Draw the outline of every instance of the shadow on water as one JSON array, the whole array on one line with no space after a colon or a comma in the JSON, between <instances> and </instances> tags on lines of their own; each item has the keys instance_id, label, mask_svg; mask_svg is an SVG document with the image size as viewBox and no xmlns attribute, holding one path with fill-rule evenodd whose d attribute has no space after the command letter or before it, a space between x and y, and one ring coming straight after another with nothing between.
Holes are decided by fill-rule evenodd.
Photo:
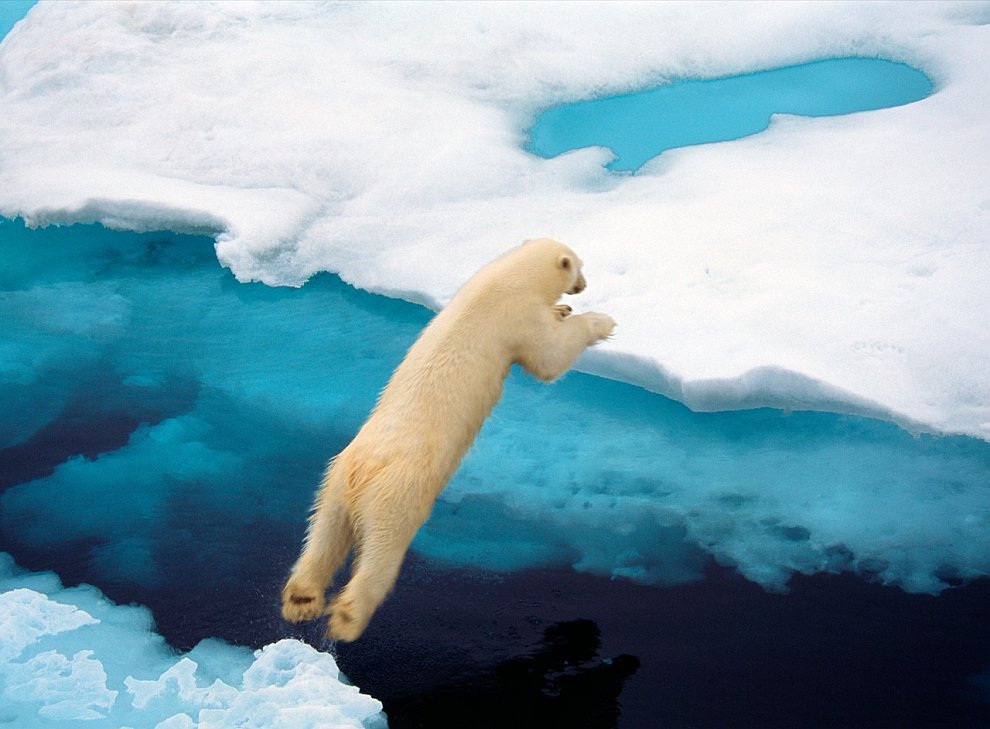
<instances>
[{"instance_id":1,"label":"shadow on water","mask_svg":"<svg viewBox=\"0 0 990 729\"><path fill-rule=\"evenodd\" d=\"M629 729L748 728L771 729L861 727L885 729L970 728L990 726L990 702L977 692L972 676L987 667L990 627L985 618L990 602L990 581L984 580L934 598L867 583L849 575L796 576L788 595L770 593L713 564L702 581L674 587L654 588L560 570L533 570L501 576L472 571L446 571L412 556L396 589L362 640L332 647L344 672L365 690L382 699L392 727L457 727L540 726L527 712L549 709L584 718L585 723L547 723L542 726L613 726L613 705L619 708L617 726ZM560 625L572 626L559 639L588 660L573 667L587 682L581 692L601 698L602 714L587 713L586 696L553 691L554 636ZM307 636L321 646L320 626L307 626ZM591 645L615 667L589 653ZM478 712L460 711L476 699ZM545 697L536 686L551 688Z\"/></svg>"},{"instance_id":2,"label":"shadow on water","mask_svg":"<svg viewBox=\"0 0 990 729\"><path fill-rule=\"evenodd\" d=\"M532 653L507 660L486 671L449 685L439 686L416 696L397 699L390 702L393 729L448 726L483 729L500 729L504 727L537 728L608 729L616 727L619 717L619 696L625 682L639 667L639 659L627 654L602 659L598 655L601 645L599 629L592 620L579 619L551 625L544 630L542 644Z\"/></svg>"}]
</instances>

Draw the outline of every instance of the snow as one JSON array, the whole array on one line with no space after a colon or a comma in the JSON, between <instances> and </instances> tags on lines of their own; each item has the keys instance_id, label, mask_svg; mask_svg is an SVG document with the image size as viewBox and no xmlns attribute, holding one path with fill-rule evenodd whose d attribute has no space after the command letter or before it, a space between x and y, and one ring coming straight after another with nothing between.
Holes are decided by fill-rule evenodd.
<instances>
[{"instance_id":1,"label":"snow","mask_svg":"<svg viewBox=\"0 0 990 729\"><path fill-rule=\"evenodd\" d=\"M386 726L380 703L344 682L333 657L296 640L284 639L255 652L207 639L183 657L175 656L152 630L151 618L146 609L114 605L89 585L65 589L51 573L29 573L17 567L9 555L0 552L0 625L4 635L0 647L0 721L19 727L75 726L219 729L223 727L382 729Z\"/></svg>"},{"instance_id":2,"label":"snow","mask_svg":"<svg viewBox=\"0 0 990 729\"><path fill-rule=\"evenodd\" d=\"M549 234L570 244L584 257L589 285L576 307L608 311L620 323L615 338L582 362L583 369L660 392L701 411L769 406L860 413L883 417L909 428L990 438L990 332L973 316L990 304L982 278L990 263L989 125L990 7L986 3L408 4L42 2L4 40L0 49L0 213L39 225L90 220L137 230L163 228L216 235L218 256L240 279L299 286L317 271L331 271L368 290L441 307L476 267L523 239ZM743 140L668 151L631 176L606 172L609 150L588 147L546 161L524 151L526 131L539 111L563 102L643 88L683 78L712 78L844 55L878 56L912 64L934 80L935 94L915 104L835 118L776 117L768 131Z\"/></svg>"}]
</instances>

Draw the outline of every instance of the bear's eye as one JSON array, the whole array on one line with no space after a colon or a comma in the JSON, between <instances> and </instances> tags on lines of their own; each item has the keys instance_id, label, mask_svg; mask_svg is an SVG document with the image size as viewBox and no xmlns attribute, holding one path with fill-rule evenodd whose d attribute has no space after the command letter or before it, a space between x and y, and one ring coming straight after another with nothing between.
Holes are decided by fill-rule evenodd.
<instances>
[{"instance_id":1,"label":"bear's eye","mask_svg":"<svg viewBox=\"0 0 990 729\"><path fill-rule=\"evenodd\" d=\"M571 259L565 255L560 258L559 264L562 269L569 269L571 266Z\"/></svg>"}]
</instances>

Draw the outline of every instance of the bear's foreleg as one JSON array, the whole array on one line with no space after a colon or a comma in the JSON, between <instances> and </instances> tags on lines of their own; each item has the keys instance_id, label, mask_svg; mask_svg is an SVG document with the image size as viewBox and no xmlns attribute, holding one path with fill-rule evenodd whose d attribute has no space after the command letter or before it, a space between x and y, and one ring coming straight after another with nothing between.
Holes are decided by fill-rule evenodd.
<instances>
[{"instance_id":1,"label":"bear's foreleg","mask_svg":"<svg viewBox=\"0 0 990 729\"><path fill-rule=\"evenodd\" d=\"M301 555L293 567L282 593L282 615L287 621L296 622L316 619L325 615L325 592L329 587L335 574L341 566L353 542L353 532L348 512L342 475L343 467L339 465L329 470L324 480L309 527Z\"/></svg>"},{"instance_id":2,"label":"bear's foreleg","mask_svg":"<svg viewBox=\"0 0 990 729\"><path fill-rule=\"evenodd\" d=\"M537 341L529 342L520 354L518 361L530 374L544 381L553 381L566 372L586 348L608 337L613 331L615 323L609 315L595 312L571 315L553 322L547 326L544 336Z\"/></svg>"}]
</instances>

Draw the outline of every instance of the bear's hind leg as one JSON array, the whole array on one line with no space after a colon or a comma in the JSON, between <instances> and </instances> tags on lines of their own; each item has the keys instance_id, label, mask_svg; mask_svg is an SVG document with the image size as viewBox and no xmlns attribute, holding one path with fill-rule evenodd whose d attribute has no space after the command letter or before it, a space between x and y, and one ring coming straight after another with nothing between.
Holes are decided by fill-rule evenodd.
<instances>
[{"instance_id":1,"label":"bear's hind leg","mask_svg":"<svg viewBox=\"0 0 990 729\"><path fill-rule=\"evenodd\" d=\"M342 564L353 542L353 534L342 485L337 483L332 468L326 477L311 519L302 553L294 566L282 592L282 615L289 623L316 619L325 615L325 592L329 587L335 574Z\"/></svg>"},{"instance_id":2,"label":"bear's hind leg","mask_svg":"<svg viewBox=\"0 0 990 729\"><path fill-rule=\"evenodd\" d=\"M353 576L331 605L328 633L331 638L348 642L356 640L364 631L376 610L391 590L397 578L407 550L419 525L371 525L365 524L360 532Z\"/></svg>"}]
</instances>

